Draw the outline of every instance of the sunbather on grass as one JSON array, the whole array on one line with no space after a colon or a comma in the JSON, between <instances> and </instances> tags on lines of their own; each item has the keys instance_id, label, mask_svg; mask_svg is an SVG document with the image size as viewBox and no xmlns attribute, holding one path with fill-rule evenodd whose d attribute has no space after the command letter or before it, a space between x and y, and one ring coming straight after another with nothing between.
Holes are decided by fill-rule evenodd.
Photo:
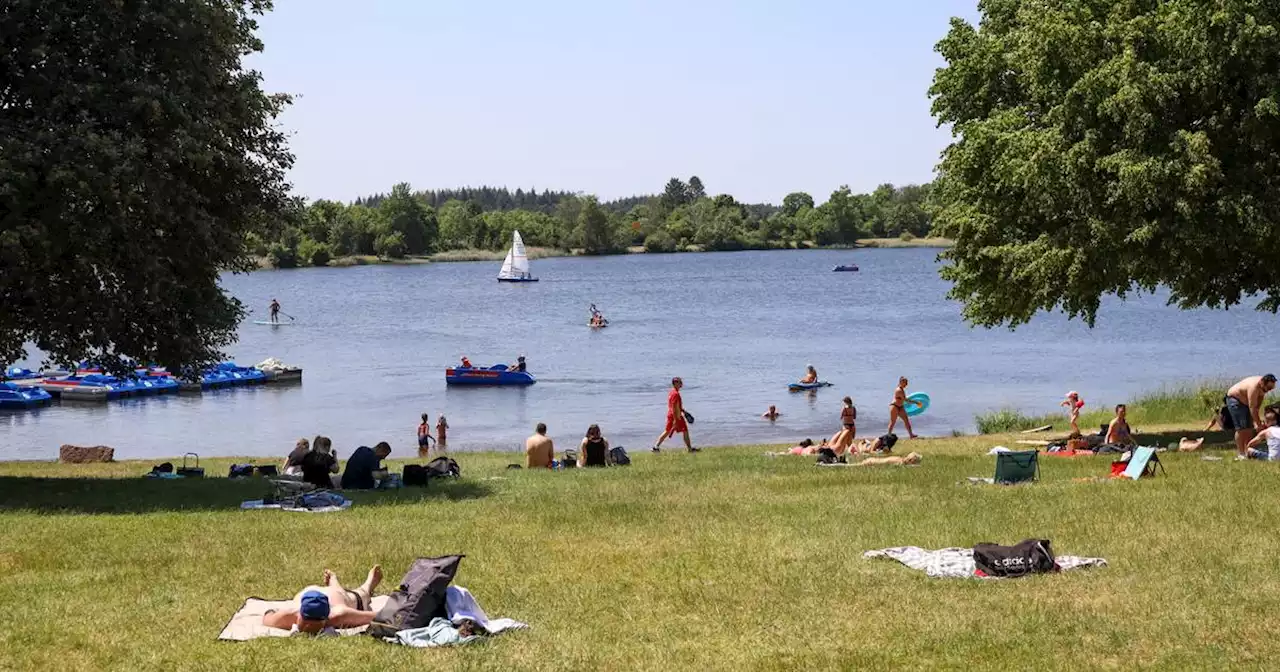
<instances>
[{"instance_id":1,"label":"sunbather on grass","mask_svg":"<svg viewBox=\"0 0 1280 672\"><path fill-rule=\"evenodd\" d=\"M921 463L922 455L916 452L912 452L905 456L869 457L851 466L869 466L892 465L900 466L911 465L917 465Z\"/></svg>"},{"instance_id":2,"label":"sunbather on grass","mask_svg":"<svg viewBox=\"0 0 1280 672\"><path fill-rule=\"evenodd\" d=\"M323 584L308 586L298 593L286 608L265 612L262 623L267 626L312 634L318 634L330 628L336 629L362 626L371 623L375 614L370 608L373 591L382 580L382 569L376 565L370 569L365 582L355 590L344 588L330 569L324 569Z\"/></svg>"}]
</instances>

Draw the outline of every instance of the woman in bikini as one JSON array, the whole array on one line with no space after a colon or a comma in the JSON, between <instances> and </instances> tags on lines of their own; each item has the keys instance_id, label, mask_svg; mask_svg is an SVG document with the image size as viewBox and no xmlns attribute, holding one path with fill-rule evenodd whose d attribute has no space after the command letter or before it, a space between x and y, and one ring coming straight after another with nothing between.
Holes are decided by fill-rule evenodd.
<instances>
[{"instance_id":1,"label":"woman in bikini","mask_svg":"<svg viewBox=\"0 0 1280 672\"><path fill-rule=\"evenodd\" d=\"M832 447L837 455L843 455L851 445L856 437L856 408L851 397L846 396L843 400L844 405L841 411L840 417L842 428L832 440Z\"/></svg>"},{"instance_id":2,"label":"woman in bikini","mask_svg":"<svg viewBox=\"0 0 1280 672\"><path fill-rule=\"evenodd\" d=\"M902 420L908 433L908 437L912 439L918 438L913 431L909 418L905 409L906 397L907 399L906 390L909 382L906 377L901 377L898 386L895 390L893 400L890 406L890 423L886 434L893 434L898 419Z\"/></svg>"}]
</instances>

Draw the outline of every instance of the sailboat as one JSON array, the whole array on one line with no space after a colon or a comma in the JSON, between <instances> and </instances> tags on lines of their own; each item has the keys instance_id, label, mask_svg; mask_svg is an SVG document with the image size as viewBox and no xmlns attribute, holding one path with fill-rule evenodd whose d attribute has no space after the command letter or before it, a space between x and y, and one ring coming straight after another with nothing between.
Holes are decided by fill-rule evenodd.
<instances>
[{"instance_id":1,"label":"sailboat","mask_svg":"<svg viewBox=\"0 0 1280 672\"><path fill-rule=\"evenodd\" d=\"M529 262L522 239L518 231L513 231L512 247L507 254L500 272L497 278L499 282L537 282L538 278L531 276L529 269Z\"/></svg>"}]
</instances>

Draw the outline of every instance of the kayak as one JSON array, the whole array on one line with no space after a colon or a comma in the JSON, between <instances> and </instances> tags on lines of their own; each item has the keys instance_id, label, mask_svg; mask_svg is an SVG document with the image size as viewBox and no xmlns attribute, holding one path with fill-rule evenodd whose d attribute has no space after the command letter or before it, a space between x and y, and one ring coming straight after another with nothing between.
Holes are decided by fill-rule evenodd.
<instances>
[{"instance_id":1,"label":"kayak","mask_svg":"<svg viewBox=\"0 0 1280 672\"><path fill-rule=\"evenodd\" d=\"M921 392L908 395L904 407L908 416L913 417L920 415L927 411L930 405L930 398L928 394Z\"/></svg>"},{"instance_id":2,"label":"kayak","mask_svg":"<svg viewBox=\"0 0 1280 672\"><path fill-rule=\"evenodd\" d=\"M536 383L536 378L530 373L511 370L505 365L500 364L487 369L481 368L446 368L446 385L475 385L488 386L531 385Z\"/></svg>"},{"instance_id":3,"label":"kayak","mask_svg":"<svg viewBox=\"0 0 1280 672\"><path fill-rule=\"evenodd\" d=\"M21 387L12 383L0 382L0 409L27 409L45 405L51 402L52 397L48 392L37 388Z\"/></svg>"},{"instance_id":4,"label":"kayak","mask_svg":"<svg viewBox=\"0 0 1280 672\"><path fill-rule=\"evenodd\" d=\"M859 267L856 265L838 265L831 270L834 272L855 272L859 271Z\"/></svg>"},{"instance_id":5,"label":"kayak","mask_svg":"<svg viewBox=\"0 0 1280 672\"><path fill-rule=\"evenodd\" d=\"M803 391L819 389L819 388L832 386L831 383L824 381L820 381L813 383L791 383L788 387L790 391Z\"/></svg>"}]
</instances>

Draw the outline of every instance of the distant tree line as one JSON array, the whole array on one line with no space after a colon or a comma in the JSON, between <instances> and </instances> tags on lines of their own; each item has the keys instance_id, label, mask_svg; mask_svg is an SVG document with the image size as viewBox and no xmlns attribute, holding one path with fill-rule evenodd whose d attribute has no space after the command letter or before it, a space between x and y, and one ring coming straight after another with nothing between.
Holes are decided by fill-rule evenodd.
<instances>
[{"instance_id":1,"label":"distant tree line","mask_svg":"<svg viewBox=\"0 0 1280 672\"><path fill-rule=\"evenodd\" d=\"M807 192L788 193L781 205L740 203L727 193L711 197L696 175L686 180L671 178L661 193L602 202L593 196L565 192L483 187L414 192L407 183L396 184L390 193L359 198L349 205L323 199L307 204L298 201L288 217L250 240L252 250L279 267L327 264L336 256L360 255L399 258L457 249L501 250L510 243L512 230L519 230L528 246L577 250L589 255L621 253L634 246L649 252L710 251L851 245L861 238L926 236L933 225L926 207L930 185L882 185L870 194L855 194L846 186L836 190L819 206Z\"/></svg>"}]
</instances>

